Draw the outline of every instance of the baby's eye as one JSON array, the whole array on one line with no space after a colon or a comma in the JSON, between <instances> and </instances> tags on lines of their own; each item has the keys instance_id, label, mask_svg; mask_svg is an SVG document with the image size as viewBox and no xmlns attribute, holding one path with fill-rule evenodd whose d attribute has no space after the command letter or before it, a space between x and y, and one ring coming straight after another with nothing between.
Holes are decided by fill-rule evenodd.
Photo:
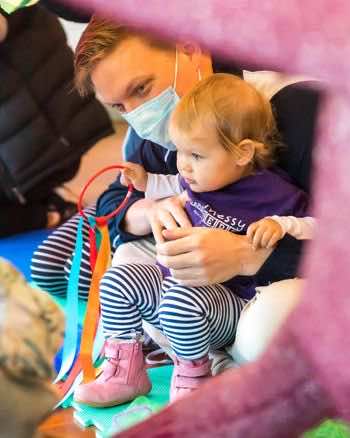
<instances>
[{"instance_id":1,"label":"baby's eye","mask_svg":"<svg viewBox=\"0 0 350 438\"><path fill-rule=\"evenodd\" d=\"M203 158L203 156L200 156L202 155L196 153L192 153L192 157L195 158L193 159L197 161Z\"/></svg>"}]
</instances>

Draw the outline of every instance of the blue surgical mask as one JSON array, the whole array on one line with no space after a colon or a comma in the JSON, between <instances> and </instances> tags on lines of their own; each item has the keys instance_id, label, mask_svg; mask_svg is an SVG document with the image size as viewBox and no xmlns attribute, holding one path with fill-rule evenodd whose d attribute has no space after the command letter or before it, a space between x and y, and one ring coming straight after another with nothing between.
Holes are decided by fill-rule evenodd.
<instances>
[{"instance_id":1,"label":"blue surgical mask","mask_svg":"<svg viewBox=\"0 0 350 438\"><path fill-rule=\"evenodd\" d=\"M136 132L140 138L149 140L169 150L176 150L176 146L170 141L168 130L170 116L173 110L180 99L176 92L176 87L178 64L178 54L176 49L176 52L174 82L172 86L170 86L160 94L129 112L121 115Z\"/></svg>"}]
</instances>

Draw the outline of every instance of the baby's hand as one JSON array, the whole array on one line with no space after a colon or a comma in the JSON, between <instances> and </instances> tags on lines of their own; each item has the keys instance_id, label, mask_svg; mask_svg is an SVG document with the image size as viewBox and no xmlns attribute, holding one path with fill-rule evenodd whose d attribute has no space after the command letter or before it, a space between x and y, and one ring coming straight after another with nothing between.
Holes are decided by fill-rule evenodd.
<instances>
[{"instance_id":1,"label":"baby's hand","mask_svg":"<svg viewBox=\"0 0 350 438\"><path fill-rule=\"evenodd\" d=\"M248 228L247 232L247 236L249 240L252 245L254 250L260 248L272 248L284 235L283 229L278 222L271 218L265 218L251 224Z\"/></svg>"},{"instance_id":2,"label":"baby's hand","mask_svg":"<svg viewBox=\"0 0 350 438\"><path fill-rule=\"evenodd\" d=\"M148 176L147 172L145 170L141 165L134 163L128 162L123 163L123 165L126 168L121 171L121 177L120 181L124 186L128 186L129 184L133 185L135 189L140 191L145 192L147 184Z\"/></svg>"}]
</instances>

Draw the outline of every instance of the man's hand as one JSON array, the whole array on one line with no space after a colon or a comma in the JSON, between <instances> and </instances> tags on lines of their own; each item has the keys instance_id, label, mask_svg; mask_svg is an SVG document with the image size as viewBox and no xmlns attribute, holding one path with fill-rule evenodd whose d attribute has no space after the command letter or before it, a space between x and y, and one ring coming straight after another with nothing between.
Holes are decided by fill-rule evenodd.
<instances>
[{"instance_id":1,"label":"man's hand","mask_svg":"<svg viewBox=\"0 0 350 438\"><path fill-rule=\"evenodd\" d=\"M135 163L129 162L124 162L123 165L126 168L121 171L121 177L120 181L124 186L133 185L135 189L140 191L145 192L147 185L148 175L144 168L140 165Z\"/></svg>"},{"instance_id":2,"label":"man's hand","mask_svg":"<svg viewBox=\"0 0 350 438\"><path fill-rule=\"evenodd\" d=\"M254 275L260 268L271 253L270 249L261 249L254 251L246 236L237 235L224 230L198 227L165 229L162 233L164 242L157 241L157 258L160 263L170 269L173 275L181 284L191 286L200 286L223 282L237 275Z\"/></svg>"}]
</instances>

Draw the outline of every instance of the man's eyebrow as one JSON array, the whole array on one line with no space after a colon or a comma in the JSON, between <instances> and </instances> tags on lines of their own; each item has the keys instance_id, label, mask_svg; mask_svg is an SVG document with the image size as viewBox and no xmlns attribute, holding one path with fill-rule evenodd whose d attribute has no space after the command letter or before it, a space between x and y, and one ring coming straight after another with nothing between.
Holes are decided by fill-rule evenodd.
<instances>
[{"instance_id":1,"label":"man's eyebrow","mask_svg":"<svg viewBox=\"0 0 350 438\"><path fill-rule=\"evenodd\" d=\"M127 85L125 93L122 99L118 99L119 101L124 99L123 98L129 97L133 93L135 88L142 83L146 84L154 80L155 76L153 75L142 75L134 78ZM117 101L117 99L115 99L111 102L105 102L101 99L100 99L105 105L110 106L114 106ZM97 93L96 95L98 97L99 97Z\"/></svg>"}]
</instances>

